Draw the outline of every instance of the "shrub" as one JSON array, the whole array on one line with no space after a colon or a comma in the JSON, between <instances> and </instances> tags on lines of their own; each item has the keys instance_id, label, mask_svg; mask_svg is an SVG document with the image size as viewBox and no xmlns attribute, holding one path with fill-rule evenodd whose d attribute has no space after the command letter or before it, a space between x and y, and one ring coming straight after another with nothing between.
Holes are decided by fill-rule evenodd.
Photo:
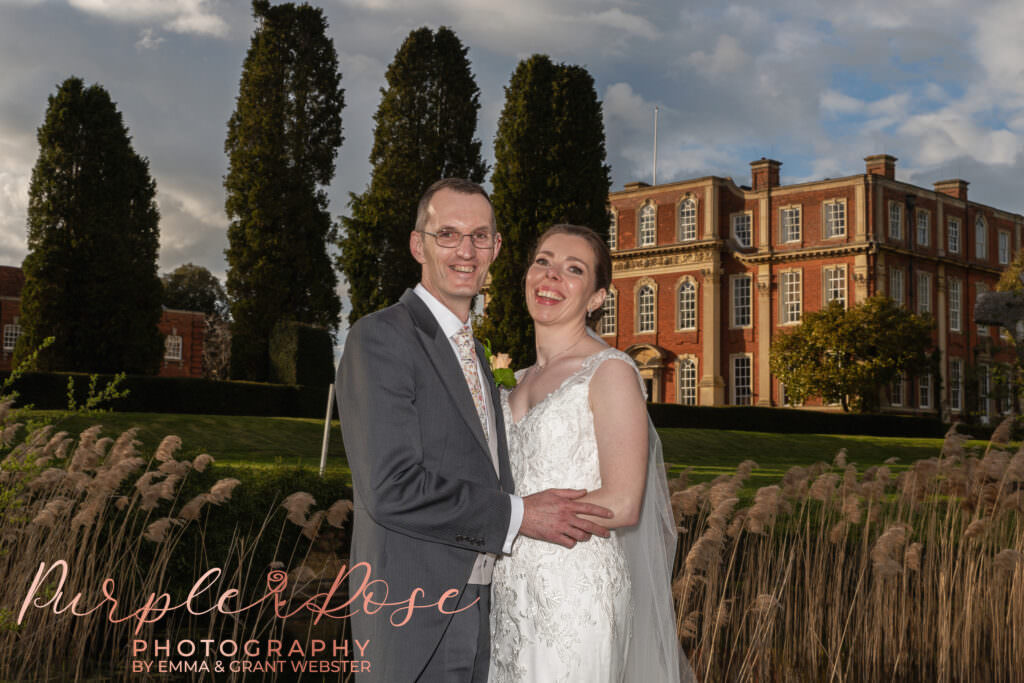
<instances>
[{"instance_id":1,"label":"shrub","mask_svg":"<svg viewBox=\"0 0 1024 683\"><path fill-rule=\"evenodd\" d=\"M293 321L283 321L275 325L269 341L270 369L270 380L281 384L313 386L327 386L334 380L335 370L333 355L333 343L329 332L324 328Z\"/></svg>"}]
</instances>

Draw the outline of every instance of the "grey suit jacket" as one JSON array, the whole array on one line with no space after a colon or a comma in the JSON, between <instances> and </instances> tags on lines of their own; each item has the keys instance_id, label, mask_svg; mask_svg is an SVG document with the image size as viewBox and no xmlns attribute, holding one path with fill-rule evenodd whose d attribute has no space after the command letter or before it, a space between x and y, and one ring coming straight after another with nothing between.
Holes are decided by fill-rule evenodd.
<instances>
[{"instance_id":1,"label":"grey suit jacket","mask_svg":"<svg viewBox=\"0 0 1024 683\"><path fill-rule=\"evenodd\" d=\"M416 587L426 591L419 604L436 602L447 589L463 590L479 552L501 553L508 530L513 486L499 397L479 341L476 350L487 379L495 412L500 478L496 474L470 392L451 345L426 305L409 289L395 305L358 320L350 330L335 384L346 453L352 472L355 505L351 563L369 562L373 578L387 581L388 601L406 601ZM373 670L359 681L414 682L438 644L451 617L434 608L416 610L408 624L397 628L388 620L395 608L385 608L373 615L363 613L362 597L353 602L353 637L371 641L365 652ZM349 590L356 591L364 573L355 572ZM445 604L454 610L455 600Z\"/></svg>"}]
</instances>

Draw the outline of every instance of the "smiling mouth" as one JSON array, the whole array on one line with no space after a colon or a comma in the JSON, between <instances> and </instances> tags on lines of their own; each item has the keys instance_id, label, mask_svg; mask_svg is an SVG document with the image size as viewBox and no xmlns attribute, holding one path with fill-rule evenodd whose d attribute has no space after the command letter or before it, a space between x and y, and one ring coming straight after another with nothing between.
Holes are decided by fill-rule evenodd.
<instances>
[{"instance_id":1,"label":"smiling mouth","mask_svg":"<svg viewBox=\"0 0 1024 683\"><path fill-rule=\"evenodd\" d=\"M563 296L553 291L540 289L535 291L535 296L543 302L546 303L557 303L564 300Z\"/></svg>"},{"instance_id":2,"label":"smiling mouth","mask_svg":"<svg viewBox=\"0 0 1024 683\"><path fill-rule=\"evenodd\" d=\"M449 267L457 273L467 274L471 274L475 272L476 268L475 266L463 265L453 265Z\"/></svg>"}]
</instances>

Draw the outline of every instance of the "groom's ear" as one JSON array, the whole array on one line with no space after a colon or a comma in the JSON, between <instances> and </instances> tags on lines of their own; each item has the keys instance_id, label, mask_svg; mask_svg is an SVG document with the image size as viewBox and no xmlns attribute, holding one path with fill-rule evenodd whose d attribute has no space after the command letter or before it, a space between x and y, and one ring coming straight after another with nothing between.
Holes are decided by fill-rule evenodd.
<instances>
[{"instance_id":1,"label":"groom's ear","mask_svg":"<svg viewBox=\"0 0 1024 683\"><path fill-rule=\"evenodd\" d=\"M492 264L499 254L502 243L501 234L496 232L495 235L495 241L493 249L492 258Z\"/></svg>"},{"instance_id":2,"label":"groom's ear","mask_svg":"<svg viewBox=\"0 0 1024 683\"><path fill-rule=\"evenodd\" d=\"M410 241L409 245L411 254L416 261L421 264L425 263L426 259L424 252L423 237L422 233L414 229L410 234Z\"/></svg>"}]
</instances>

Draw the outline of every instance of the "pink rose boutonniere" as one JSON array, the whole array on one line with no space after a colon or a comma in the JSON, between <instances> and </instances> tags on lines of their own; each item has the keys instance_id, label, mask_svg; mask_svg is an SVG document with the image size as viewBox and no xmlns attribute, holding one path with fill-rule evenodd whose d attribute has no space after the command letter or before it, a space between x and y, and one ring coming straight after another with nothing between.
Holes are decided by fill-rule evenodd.
<instances>
[{"instance_id":1,"label":"pink rose boutonniere","mask_svg":"<svg viewBox=\"0 0 1024 683\"><path fill-rule=\"evenodd\" d=\"M493 354L490 341L486 340L484 343L485 352L496 384L510 389L515 387L517 382L515 376L514 371L511 366L511 359L507 353L501 353Z\"/></svg>"}]
</instances>

